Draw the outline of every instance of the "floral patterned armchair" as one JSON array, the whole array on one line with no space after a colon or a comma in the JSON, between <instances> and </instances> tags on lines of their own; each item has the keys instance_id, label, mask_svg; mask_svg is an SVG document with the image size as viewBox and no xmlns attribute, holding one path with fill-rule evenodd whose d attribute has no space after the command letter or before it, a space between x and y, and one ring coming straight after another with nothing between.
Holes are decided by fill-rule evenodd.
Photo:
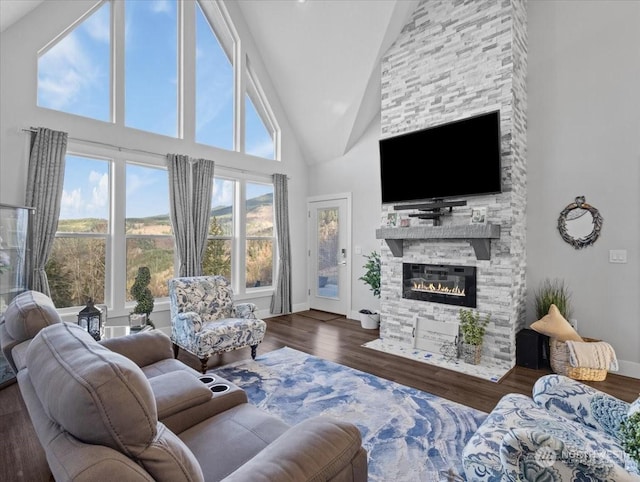
<instances>
[{"instance_id":1,"label":"floral patterned armchair","mask_svg":"<svg viewBox=\"0 0 640 482\"><path fill-rule=\"evenodd\" d=\"M618 429L622 420L640 408L640 397L632 404L622 401L582 383L561 375L545 375L537 381L533 389L533 399L521 394L508 394L503 397L466 445L463 452L463 463L467 480L478 481L538 481L559 482L564 481L605 482L640 481L640 473L636 464L624 450L618 436Z\"/></svg>"},{"instance_id":2,"label":"floral patterned armchair","mask_svg":"<svg viewBox=\"0 0 640 482\"><path fill-rule=\"evenodd\" d=\"M208 360L212 355L240 348L251 347L251 356L255 359L257 346L263 340L266 329L266 322L255 317L256 306L251 303L234 303L232 289L227 279L222 276L175 277L168 282L170 302L171 324L171 336L176 357L180 348L199 357L202 373L206 372Z\"/></svg>"}]
</instances>

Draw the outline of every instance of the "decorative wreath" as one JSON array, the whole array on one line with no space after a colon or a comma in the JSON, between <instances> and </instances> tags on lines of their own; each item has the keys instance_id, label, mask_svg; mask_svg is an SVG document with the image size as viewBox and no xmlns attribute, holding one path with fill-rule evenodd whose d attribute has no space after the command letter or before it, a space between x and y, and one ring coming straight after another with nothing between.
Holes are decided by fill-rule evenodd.
<instances>
[{"instance_id":1,"label":"decorative wreath","mask_svg":"<svg viewBox=\"0 0 640 482\"><path fill-rule=\"evenodd\" d=\"M599 237L603 222L603 218L595 207L585 202L585 196L578 196L573 203L570 204L563 209L558 219L558 229L564 241L568 243L576 249L580 249L592 245ZM567 219L575 219L579 216L572 216L572 212L577 209L587 211L592 215L593 230L586 236L579 238L575 238L570 235L567 230Z\"/></svg>"}]
</instances>

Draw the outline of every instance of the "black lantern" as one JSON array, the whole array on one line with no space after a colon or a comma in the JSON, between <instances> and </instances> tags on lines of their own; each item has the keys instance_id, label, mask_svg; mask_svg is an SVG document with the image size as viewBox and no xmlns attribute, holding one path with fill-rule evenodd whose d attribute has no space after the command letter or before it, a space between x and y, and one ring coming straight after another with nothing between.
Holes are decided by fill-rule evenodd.
<instances>
[{"instance_id":1,"label":"black lantern","mask_svg":"<svg viewBox=\"0 0 640 482\"><path fill-rule=\"evenodd\" d=\"M86 307L79 312L78 317L78 325L85 329L97 341L99 341L101 337L102 323L102 312L95 307L92 297L88 299Z\"/></svg>"}]
</instances>

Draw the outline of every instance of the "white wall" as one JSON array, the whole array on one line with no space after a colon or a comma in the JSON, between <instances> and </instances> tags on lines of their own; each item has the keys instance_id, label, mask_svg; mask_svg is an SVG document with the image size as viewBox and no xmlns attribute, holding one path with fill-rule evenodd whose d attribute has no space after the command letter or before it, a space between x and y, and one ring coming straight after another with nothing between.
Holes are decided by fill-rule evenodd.
<instances>
[{"instance_id":1,"label":"white wall","mask_svg":"<svg viewBox=\"0 0 640 482\"><path fill-rule=\"evenodd\" d=\"M293 306L301 309L307 306L306 285L306 228L307 166L275 91L260 59L253 41L236 5L229 1L229 9L243 42L242 46L249 55L282 130L282 162L272 161L201 145L189 140L179 140L37 107L36 103L37 81L36 72L38 51L96 3L90 0L46 1L2 33L0 39L0 203L24 204L28 159L28 135L20 129L32 127L47 127L68 132L70 137L98 141L124 147L160 153L175 152L214 160L218 167L227 166L261 174L284 173L289 176L293 290ZM270 297L253 300L258 304L261 316L267 316Z\"/></svg>"},{"instance_id":2,"label":"white wall","mask_svg":"<svg viewBox=\"0 0 640 482\"><path fill-rule=\"evenodd\" d=\"M380 119L378 114L367 128L363 135L345 155L330 161L312 166L309 171L309 196L314 196L350 192L352 196L352 243L351 260L352 264L351 295L351 319L358 319L357 312L361 309L380 310L380 300L373 295L368 286L358 279L364 272L363 266L366 261L363 255L374 251L381 252L381 240L375 239L375 229L380 228L381 212L381 200L378 140L380 136ZM357 248L361 250L361 254L355 254Z\"/></svg>"},{"instance_id":3,"label":"white wall","mask_svg":"<svg viewBox=\"0 0 640 482\"><path fill-rule=\"evenodd\" d=\"M531 292L547 277L564 279L573 294L574 315L581 335L605 340L612 344L621 363L621 373L640 377L640 52L640 1L557 1L550 2L528 1L529 34L529 66L527 250L528 321L535 321ZM563 242L556 228L557 217L562 209L579 195L585 195L588 202L598 208L604 219L601 238L592 246L578 251ZM610 249L626 249L628 256L628 264L609 264L608 259Z\"/></svg>"}]
</instances>

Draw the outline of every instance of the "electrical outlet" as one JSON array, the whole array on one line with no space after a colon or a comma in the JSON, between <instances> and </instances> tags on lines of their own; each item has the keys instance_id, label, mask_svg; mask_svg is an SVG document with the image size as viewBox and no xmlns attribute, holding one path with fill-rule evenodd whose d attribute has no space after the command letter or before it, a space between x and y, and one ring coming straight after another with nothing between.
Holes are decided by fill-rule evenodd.
<instances>
[{"instance_id":1,"label":"electrical outlet","mask_svg":"<svg viewBox=\"0 0 640 482\"><path fill-rule=\"evenodd\" d=\"M627 263L627 250L622 249L624 250L609 250L609 262L611 263L622 264Z\"/></svg>"}]
</instances>

